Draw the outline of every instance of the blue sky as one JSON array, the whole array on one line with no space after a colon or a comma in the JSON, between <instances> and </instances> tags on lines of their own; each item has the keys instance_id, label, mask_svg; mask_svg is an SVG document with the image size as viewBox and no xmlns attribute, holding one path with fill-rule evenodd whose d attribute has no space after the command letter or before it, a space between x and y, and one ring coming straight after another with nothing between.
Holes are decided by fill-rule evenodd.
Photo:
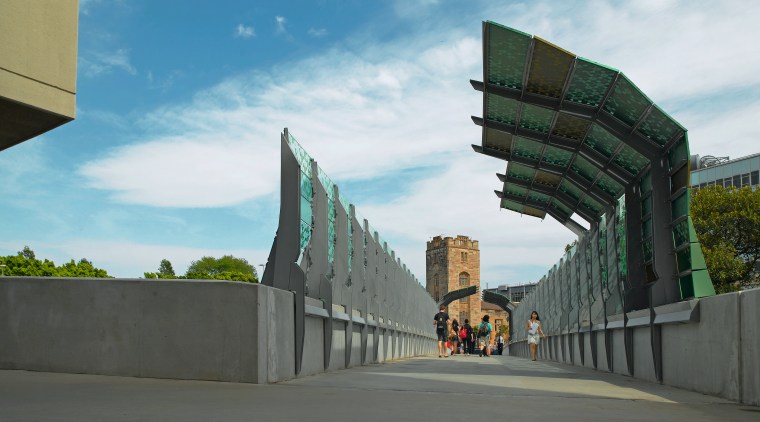
<instances>
[{"instance_id":1,"label":"blue sky","mask_svg":"<svg viewBox=\"0 0 760 422\"><path fill-rule=\"evenodd\" d=\"M473 153L469 144L479 143L480 131L469 118L481 115L481 95L470 87L469 79L482 80L481 21L492 20L543 38L581 56L622 70L652 99L688 128L692 153L738 157L758 152L760 101L760 59L755 43L760 37L760 2L723 1L718 8L713 1L465 1L427 0L369 1L298 1L80 0L77 118L74 122L0 153L0 255L14 254L28 244L39 256L60 263L85 257L117 277L139 277L169 258L178 274L200 256L234 254L256 265L265 263L276 230L279 201L279 134L286 126L421 280L425 278L425 241L436 235L468 235L480 241L482 286L537 281L558 258L574 235L550 218L543 221L500 210L492 191L501 187L494 173L505 171L505 162Z\"/></svg>"}]
</instances>

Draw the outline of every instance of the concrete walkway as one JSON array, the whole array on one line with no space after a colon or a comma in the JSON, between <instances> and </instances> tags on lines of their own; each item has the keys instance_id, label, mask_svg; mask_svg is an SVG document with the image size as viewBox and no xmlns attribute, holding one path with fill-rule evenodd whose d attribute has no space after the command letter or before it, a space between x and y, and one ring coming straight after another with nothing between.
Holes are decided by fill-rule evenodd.
<instances>
[{"instance_id":1,"label":"concrete walkway","mask_svg":"<svg viewBox=\"0 0 760 422\"><path fill-rule=\"evenodd\" d=\"M487 358L455 356L447 358L418 358L333 372L272 385L261 385L10 371L0 371L0 421L291 421L376 421L380 422L461 420L466 417L480 421L534 420L585 421L667 420L672 421L760 421L760 408L741 405L713 397L612 374L566 365L501 356Z\"/></svg>"}]
</instances>

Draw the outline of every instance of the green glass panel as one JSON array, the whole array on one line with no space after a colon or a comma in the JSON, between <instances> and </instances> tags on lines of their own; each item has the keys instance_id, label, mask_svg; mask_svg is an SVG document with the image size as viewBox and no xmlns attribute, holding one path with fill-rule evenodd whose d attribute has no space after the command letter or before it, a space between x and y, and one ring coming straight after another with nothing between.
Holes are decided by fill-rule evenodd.
<instances>
[{"instance_id":1,"label":"green glass panel","mask_svg":"<svg viewBox=\"0 0 760 422\"><path fill-rule=\"evenodd\" d=\"M512 155L515 156L520 157L534 161L538 161L540 159L543 147L544 144L521 137L516 137L513 144Z\"/></svg>"},{"instance_id":2,"label":"green glass panel","mask_svg":"<svg viewBox=\"0 0 760 422\"><path fill-rule=\"evenodd\" d=\"M535 175L534 182L543 185L547 186L553 189L557 187L561 181L562 177L558 175L541 170L537 170Z\"/></svg>"},{"instance_id":3,"label":"green glass panel","mask_svg":"<svg viewBox=\"0 0 760 422\"><path fill-rule=\"evenodd\" d=\"M550 207L564 218L569 218L572 214L572 210L566 206L561 203L558 199L555 198L551 200Z\"/></svg>"},{"instance_id":4,"label":"green glass panel","mask_svg":"<svg viewBox=\"0 0 760 422\"><path fill-rule=\"evenodd\" d=\"M501 202L501 208L502 208L518 212L522 212L522 204L506 199L502 199Z\"/></svg>"},{"instance_id":5,"label":"green glass panel","mask_svg":"<svg viewBox=\"0 0 760 422\"><path fill-rule=\"evenodd\" d=\"M552 134L561 137L568 139L579 141L585 137L590 124L590 121L565 113L560 112L555 123Z\"/></svg>"},{"instance_id":6,"label":"green glass panel","mask_svg":"<svg viewBox=\"0 0 760 422\"><path fill-rule=\"evenodd\" d=\"M327 253L328 265L332 267L334 262L335 254L335 248L336 238L335 225L333 221L332 223L328 224L327 231Z\"/></svg>"},{"instance_id":7,"label":"green glass panel","mask_svg":"<svg viewBox=\"0 0 760 422\"><path fill-rule=\"evenodd\" d=\"M689 156L688 145L685 138L681 138L680 140L676 142L673 146L668 152L668 156L669 168L673 168L675 165L684 160L689 160Z\"/></svg>"},{"instance_id":8,"label":"green glass panel","mask_svg":"<svg viewBox=\"0 0 760 422\"><path fill-rule=\"evenodd\" d=\"M608 176L604 173L600 173L596 183L599 188L613 197L616 198L623 193L624 187Z\"/></svg>"},{"instance_id":9,"label":"green glass panel","mask_svg":"<svg viewBox=\"0 0 760 422\"><path fill-rule=\"evenodd\" d=\"M302 197L311 198L313 195L313 186L310 177L305 173L301 171L300 182L300 191Z\"/></svg>"},{"instance_id":10,"label":"green glass panel","mask_svg":"<svg viewBox=\"0 0 760 422\"><path fill-rule=\"evenodd\" d=\"M528 190L528 189L512 184L505 183L504 188L504 193L508 193L523 198L527 196Z\"/></svg>"},{"instance_id":11,"label":"green glass panel","mask_svg":"<svg viewBox=\"0 0 760 422\"><path fill-rule=\"evenodd\" d=\"M546 214L545 211L530 206L525 205L523 208L522 213L525 214L540 218L544 218Z\"/></svg>"},{"instance_id":12,"label":"green glass panel","mask_svg":"<svg viewBox=\"0 0 760 422\"><path fill-rule=\"evenodd\" d=\"M334 184L331 180L319 166L318 169L318 178L323 187L324 188L328 198L328 200L334 202Z\"/></svg>"},{"instance_id":13,"label":"green glass panel","mask_svg":"<svg viewBox=\"0 0 760 422\"><path fill-rule=\"evenodd\" d=\"M519 102L513 99L490 93L486 96L486 113L487 119L513 126L516 124L516 117L519 106Z\"/></svg>"},{"instance_id":14,"label":"green glass panel","mask_svg":"<svg viewBox=\"0 0 760 422\"><path fill-rule=\"evenodd\" d=\"M565 193L569 196L577 201L583 196L583 192L573 184L564 178L559 185L559 190Z\"/></svg>"},{"instance_id":15,"label":"green glass panel","mask_svg":"<svg viewBox=\"0 0 760 422\"><path fill-rule=\"evenodd\" d=\"M618 71L607 68L582 58L577 58L576 65L564 100L575 103L582 104L594 107L598 107Z\"/></svg>"},{"instance_id":16,"label":"green glass panel","mask_svg":"<svg viewBox=\"0 0 760 422\"><path fill-rule=\"evenodd\" d=\"M648 160L642 155L629 146L625 145L615 157L613 160L614 163L632 175L636 175L648 164Z\"/></svg>"},{"instance_id":17,"label":"green glass panel","mask_svg":"<svg viewBox=\"0 0 760 422\"><path fill-rule=\"evenodd\" d=\"M692 277L692 274L688 274L679 278L679 286L682 299L685 299L695 297L694 289L694 285Z\"/></svg>"},{"instance_id":18,"label":"green glass panel","mask_svg":"<svg viewBox=\"0 0 760 422\"><path fill-rule=\"evenodd\" d=\"M507 171L508 176L512 177L528 182L532 182L535 174L535 170L529 167L519 164L512 162L510 162L508 166Z\"/></svg>"},{"instance_id":19,"label":"green glass panel","mask_svg":"<svg viewBox=\"0 0 760 422\"><path fill-rule=\"evenodd\" d=\"M288 144L291 150L296 158L302 171L310 180L311 176L311 156L307 153L290 133L288 133Z\"/></svg>"},{"instance_id":20,"label":"green glass panel","mask_svg":"<svg viewBox=\"0 0 760 422\"><path fill-rule=\"evenodd\" d=\"M300 218L311 225L312 219L312 207L311 200L308 198L301 197L300 202Z\"/></svg>"},{"instance_id":21,"label":"green glass panel","mask_svg":"<svg viewBox=\"0 0 760 422\"><path fill-rule=\"evenodd\" d=\"M682 216L688 215L689 211L689 191L687 190L673 201L671 205L672 209L672 220L678 218Z\"/></svg>"},{"instance_id":22,"label":"green glass panel","mask_svg":"<svg viewBox=\"0 0 760 422\"><path fill-rule=\"evenodd\" d=\"M688 187L689 173L689 165L684 165L672 175L670 179L671 189L671 195L677 191L682 188Z\"/></svg>"},{"instance_id":23,"label":"green glass panel","mask_svg":"<svg viewBox=\"0 0 760 422\"><path fill-rule=\"evenodd\" d=\"M575 159L570 167L572 172L580 176L588 182L592 182L596 177L600 170L584 158L576 155Z\"/></svg>"},{"instance_id":24,"label":"green glass panel","mask_svg":"<svg viewBox=\"0 0 760 422\"><path fill-rule=\"evenodd\" d=\"M534 37L534 43L528 80L525 91L553 98L560 98L565 81L575 56L568 52L560 48L537 37Z\"/></svg>"},{"instance_id":25,"label":"green glass panel","mask_svg":"<svg viewBox=\"0 0 760 422\"><path fill-rule=\"evenodd\" d=\"M542 161L553 165L562 167L564 168L568 166L572 157L572 152L567 151L557 147L549 145L547 145L544 151L544 155Z\"/></svg>"},{"instance_id":26,"label":"green glass panel","mask_svg":"<svg viewBox=\"0 0 760 422\"><path fill-rule=\"evenodd\" d=\"M676 252L678 269L679 274L692 268L691 250L690 246L680 250Z\"/></svg>"},{"instance_id":27,"label":"green glass panel","mask_svg":"<svg viewBox=\"0 0 760 422\"><path fill-rule=\"evenodd\" d=\"M532 39L529 35L489 22L487 26L488 34L487 56L488 64L488 82L494 84L515 89L521 89L527 54Z\"/></svg>"},{"instance_id":28,"label":"green glass panel","mask_svg":"<svg viewBox=\"0 0 760 422\"><path fill-rule=\"evenodd\" d=\"M651 110L649 114L642 122L637 129L641 134L650 139L659 145L665 145L681 128L672 118L662 111L656 104Z\"/></svg>"},{"instance_id":29,"label":"green glass panel","mask_svg":"<svg viewBox=\"0 0 760 422\"><path fill-rule=\"evenodd\" d=\"M601 214L603 210L603 206L596 201L587 196L585 196L581 201L580 206L585 209L594 216L597 216Z\"/></svg>"},{"instance_id":30,"label":"green glass panel","mask_svg":"<svg viewBox=\"0 0 760 422\"><path fill-rule=\"evenodd\" d=\"M629 126L633 126L640 116L644 113L651 103L646 97L628 78L621 74L616 83L610 96L603 106L604 110Z\"/></svg>"},{"instance_id":31,"label":"green glass panel","mask_svg":"<svg viewBox=\"0 0 760 422\"><path fill-rule=\"evenodd\" d=\"M597 124L593 124L588 135L584 140L584 144L608 158L611 157L620 144L621 141L616 137Z\"/></svg>"},{"instance_id":32,"label":"green glass panel","mask_svg":"<svg viewBox=\"0 0 760 422\"><path fill-rule=\"evenodd\" d=\"M648 173L644 174L640 182L640 191L642 195L651 191L652 189L651 176L650 172L646 172Z\"/></svg>"},{"instance_id":33,"label":"green glass panel","mask_svg":"<svg viewBox=\"0 0 760 422\"><path fill-rule=\"evenodd\" d=\"M494 129L490 128L485 128L485 134L484 147L490 148L505 152L510 153L512 149L513 137L511 134Z\"/></svg>"},{"instance_id":34,"label":"green glass panel","mask_svg":"<svg viewBox=\"0 0 760 422\"><path fill-rule=\"evenodd\" d=\"M300 245L299 245L301 253L303 253L308 245L310 240L311 232L311 224L307 223L302 220L300 223Z\"/></svg>"},{"instance_id":35,"label":"green glass panel","mask_svg":"<svg viewBox=\"0 0 760 422\"><path fill-rule=\"evenodd\" d=\"M674 246L678 247L688 242L689 242L689 232L688 219L685 219L676 224L673 228L673 232Z\"/></svg>"},{"instance_id":36,"label":"green glass panel","mask_svg":"<svg viewBox=\"0 0 760 422\"><path fill-rule=\"evenodd\" d=\"M651 239L643 242L642 245L643 258L644 262L648 262L652 261L652 241Z\"/></svg>"},{"instance_id":37,"label":"green glass panel","mask_svg":"<svg viewBox=\"0 0 760 422\"><path fill-rule=\"evenodd\" d=\"M619 271L620 279L623 280L627 277L627 243L626 220L625 195L618 200L616 219L616 224L617 246Z\"/></svg>"},{"instance_id":38,"label":"green glass panel","mask_svg":"<svg viewBox=\"0 0 760 422\"><path fill-rule=\"evenodd\" d=\"M542 133L549 133L554 113L552 110L528 104L523 104L522 112L520 118L519 127Z\"/></svg>"},{"instance_id":39,"label":"green glass panel","mask_svg":"<svg viewBox=\"0 0 760 422\"><path fill-rule=\"evenodd\" d=\"M650 195L643 199L642 200L642 207L641 209L642 217L644 217L651 214L652 210L652 196Z\"/></svg>"},{"instance_id":40,"label":"green glass panel","mask_svg":"<svg viewBox=\"0 0 760 422\"><path fill-rule=\"evenodd\" d=\"M551 199L548 195L535 191L529 191L528 194L528 199L530 199L534 201L546 204L548 204Z\"/></svg>"},{"instance_id":41,"label":"green glass panel","mask_svg":"<svg viewBox=\"0 0 760 422\"><path fill-rule=\"evenodd\" d=\"M642 221L642 238L645 239L650 238L652 235L652 218L648 218Z\"/></svg>"}]
</instances>

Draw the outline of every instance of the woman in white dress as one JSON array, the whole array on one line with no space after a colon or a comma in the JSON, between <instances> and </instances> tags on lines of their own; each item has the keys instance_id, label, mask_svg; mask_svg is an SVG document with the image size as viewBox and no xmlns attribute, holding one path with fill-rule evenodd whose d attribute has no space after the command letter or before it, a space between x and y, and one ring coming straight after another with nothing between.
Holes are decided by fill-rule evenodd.
<instances>
[{"instance_id":1,"label":"woman in white dress","mask_svg":"<svg viewBox=\"0 0 760 422\"><path fill-rule=\"evenodd\" d=\"M534 310L531 314L531 319L527 321L526 325L526 329L528 332L528 344L529 344L532 361L536 361L538 345L540 340L539 336L545 336L541 326L540 320L537 312Z\"/></svg>"}]
</instances>

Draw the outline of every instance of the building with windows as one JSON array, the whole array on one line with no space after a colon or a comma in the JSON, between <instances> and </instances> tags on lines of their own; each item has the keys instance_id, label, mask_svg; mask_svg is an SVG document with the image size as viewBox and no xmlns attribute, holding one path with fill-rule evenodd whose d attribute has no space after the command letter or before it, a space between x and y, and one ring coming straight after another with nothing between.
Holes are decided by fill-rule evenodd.
<instances>
[{"instance_id":1,"label":"building with windows","mask_svg":"<svg viewBox=\"0 0 760 422\"><path fill-rule=\"evenodd\" d=\"M732 187L741 187L750 186L755 190L760 184L760 153L755 154L731 160L726 157L722 159L709 156L703 157L697 155L691 156L691 188L696 189L703 188L707 186L721 186L725 188Z\"/></svg>"},{"instance_id":2,"label":"building with windows","mask_svg":"<svg viewBox=\"0 0 760 422\"><path fill-rule=\"evenodd\" d=\"M487 289L501 294L507 296L512 303L518 303L522 301L524 297L534 290L538 283L527 283L525 284L509 286L511 285L501 285L494 289Z\"/></svg>"},{"instance_id":3,"label":"building with windows","mask_svg":"<svg viewBox=\"0 0 760 422\"><path fill-rule=\"evenodd\" d=\"M480 254L478 241L465 236L459 235L455 238L438 236L427 242L426 263L426 289L436 302L440 302L447 293L470 286L480 286ZM480 293L456 300L448 305L447 312L451 318L462 322L468 318L473 325L478 323L485 314L489 314L492 325L497 326L507 324L508 318L506 312L496 305L482 301Z\"/></svg>"}]
</instances>

